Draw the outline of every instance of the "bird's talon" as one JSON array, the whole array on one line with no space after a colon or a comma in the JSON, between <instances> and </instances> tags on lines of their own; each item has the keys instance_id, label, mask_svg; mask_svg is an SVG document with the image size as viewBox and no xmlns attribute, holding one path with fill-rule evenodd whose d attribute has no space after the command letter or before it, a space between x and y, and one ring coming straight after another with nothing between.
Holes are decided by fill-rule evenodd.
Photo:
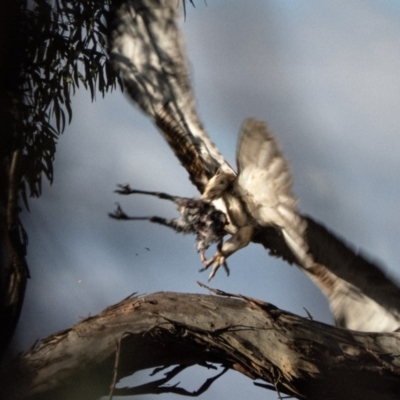
<instances>
[{"instance_id":1,"label":"bird's talon","mask_svg":"<svg viewBox=\"0 0 400 400\"><path fill-rule=\"evenodd\" d=\"M230 275L230 271L228 266L226 262L225 263L224 261L223 266L227 274L228 277Z\"/></svg>"},{"instance_id":2,"label":"bird's talon","mask_svg":"<svg viewBox=\"0 0 400 400\"><path fill-rule=\"evenodd\" d=\"M207 263L207 259L204 251L200 251L200 259L203 264Z\"/></svg>"},{"instance_id":3,"label":"bird's talon","mask_svg":"<svg viewBox=\"0 0 400 400\"><path fill-rule=\"evenodd\" d=\"M208 280L209 281L214 277L218 269L219 269L222 265L225 270L228 276L229 276L229 272L230 272L226 262L225 261L225 256L219 252L213 256L213 257L208 260L205 260L204 263L203 267L198 272L202 272L206 270L213 264L214 264L210 273Z\"/></svg>"}]
</instances>

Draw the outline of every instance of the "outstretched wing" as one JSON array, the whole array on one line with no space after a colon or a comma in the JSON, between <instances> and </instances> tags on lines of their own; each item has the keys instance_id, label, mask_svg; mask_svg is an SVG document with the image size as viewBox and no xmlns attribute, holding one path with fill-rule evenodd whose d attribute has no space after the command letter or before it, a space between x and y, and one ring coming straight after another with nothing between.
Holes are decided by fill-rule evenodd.
<instances>
[{"instance_id":1,"label":"outstretched wing","mask_svg":"<svg viewBox=\"0 0 400 400\"><path fill-rule=\"evenodd\" d=\"M176 3L169 0L123 0L114 11L113 22L110 26L110 53L114 69L119 74L130 97L155 122L196 185L202 193L206 183L218 169L233 174L232 170L210 140L199 120L191 90L187 65L182 48L182 37L177 27L178 9ZM382 273L379 267L366 261L343 242L310 218L306 218L309 244L315 262L312 268L304 269L306 273L328 297L333 312L339 325L354 329L380 331L391 331L400 325L400 288ZM242 196L247 196L246 206L253 218L266 225L274 224L280 227L286 242L293 251L289 252L274 228L266 227L252 239L262 244L274 254L293 262L292 252L300 259L308 249L304 241L305 222L296 212L296 202L291 192L291 177L289 169L276 144L273 136L262 123L249 119L244 125L238 148L238 168L241 175L237 181L236 190Z\"/></svg>"},{"instance_id":2,"label":"outstretched wing","mask_svg":"<svg viewBox=\"0 0 400 400\"><path fill-rule=\"evenodd\" d=\"M188 66L183 49L183 39L177 24L179 13L179 5L169 0L144 0L140 1L128 0L121 3L114 11L110 32L110 55L114 69L118 72L130 98L154 121L182 164L187 170L193 183L202 191L209 178L219 169L228 171L232 170L204 130L197 113L195 102L190 83Z\"/></svg>"},{"instance_id":3,"label":"outstretched wing","mask_svg":"<svg viewBox=\"0 0 400 400\"><path fill-rule=\"evenodd\" d=\"M238 144L237 155L238 176L235 191L243 200L249 213L257 222L263 226L271 225L280 228L286 243L297 259L305 267L312 266L312 260L308 253L308 246L305 238L306 222L296 211L297 202L292 193L292 178L288 164L278 147L275 137L268 129L265 123L252 119L247 119L243 125Z\"/></svg>"},{"instance_id":4,"label":"outstretched wing","mask_svg":"<svg viewBox=\"0 0 400 400\"><path fill-rule=\"evenodd\" d=\"M312 268L303 270L316 284L327 297L337 325L349 329L371 332L388 332L400 329L400 287L388 276L380 265L370 260L343 240L309 217L307 217L307 230L310 247L315 262Z\"/></svg>"}]
</instances>

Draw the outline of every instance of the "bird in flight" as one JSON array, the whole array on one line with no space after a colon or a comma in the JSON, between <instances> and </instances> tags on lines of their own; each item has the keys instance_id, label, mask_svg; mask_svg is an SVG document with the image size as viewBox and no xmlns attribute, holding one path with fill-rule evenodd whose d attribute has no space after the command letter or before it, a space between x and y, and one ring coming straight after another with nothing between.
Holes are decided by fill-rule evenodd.
<instances>
[{"instance_id":1,"label":"bird in flight","mask_svg":"<svg viewBox=\"0 0 400 400\"><path fill-rule=\"evenodd\" d=\"M227 234L225 227L228 222L226 215L222 212L214 207L211 202L195 198L188 198L170 195L166 193L160 192L145 191L132 189L127 185L119 185L119 189L114 192L124 195L137 194L149 195L157 197L161 199L166 199L175 203L180 214L179 218L167 218L156 216L148 216L140 217L128 216L118 204L114 212L109 214L109 217L120 220L145 220L169 227L179 233L190 234L196 234L197 250L200 253L201 261L207 264L206 251L212 244L217 244L217 249L221 249L223 237ZM229 269L225 261L223 266L229 276Z\"/></svg>"},{"instance_id":2,"label":"bird in flight","mask_svg":"<svg viewBox=\"0 0 400 400\"><path fill-rule=\"evenodd\" d=\"M312 263L305 236L306 222L296 211L296 201L291 192L292 180L288 164L279 150L274 136L263 122L252 119L245 120L240 134L237 150L237 174L226 161L206 132L198 116L182 43L183 39L176 25L179 10L175 7L165 6L157 8L142 6L137 9L130 3L124 3L116 10L110 33L110 58L130 97L154 122L188 172L191 180L202 194L201 199L179 200L182 204L178 205L181 216L169 225L177 231L197 234L198 247L202 248L203 243L217 243L217 253L207 260L203 253L201 257L204 264L203 271L212 265L209 279L213 277L221 265L227 268L225 260L232 254L249 243L258 228L272 226L281 236L292 254L291 259L307 267ZM226 215L227 223L224 230L233 236L221 245L220 237L216 239L214 231L219 231L219 221L214 228L213 221L206 212L202 214L212 228L206 235L197 222L186 217L193 214L193 208L187 213L187 205L201 200L196 209L204 209L207 202ZM178 196L170 196L172 201L178 201ZM182 230L182 224L187 226Z\"/></svg>"},{"instance_id":3,"label":"bird in flight","mask_svg":"<svg viewBox=\"0 0 400 400\"><path fill-rule=\"evenodd\" d=\"M305 234L307 223L299 214L296 209L297 202L292 192L292 178L289 166L283 155L279 150L275 136L268 129L266 124L251 118L246 120L242 127L237 148L237 174L218 170L214 176L208 181L201 199L211 201L222 199L225 203L228 217L237 230L230 239L226 241L213 257L205 263L205 269L214 264L210 276L214 275L219 266L224 264L226 258L239 249L248 245L256 228L270 226L276 228L282 235L287 245L300 264L307 269L313 265L312 257L308 253L308 246Z\"/></svg>"},{"instance_id":4,"label":"bird in flight","mask_svg":"<svg viewBox=\"0 0 400 400\"><path fill-rule=\"evenodd\" d=\"M238 173L218 170L205 186L201 199L180 197L158 192L152 192L132 189L127 185L121 185L116 192L120 194L140 194L151 195L174 202L180 214L180 218L168 219L156 216L146 217L128 217L119 206L110 216L117 219L132 220L147 220L167 226L178 232L196 234L197 248L204 266L201 270L206 270L212 265L209 280L213 278L218 269L222 266L230 273L225 260L236 251L248 245L257 227L271 226L281 232L288 247L301 265L308 269L312 264L312 259L308 252L308 246L305 238L306 222L296 211L297 202L292 193L292 178L288 164L279 150L276 139L264 123L253 119L249 119L244 122L240 135L237 151L237 161ZM217 242L217 250L214 256L207 260L205 253L209 246ZM225 229L226 225L231 225L232 237L223 243L222 238L229 232ZM218 201L222 201L225 213L217 209Z\"/></svg>"},{"instance_id":5,"label":"bird in flight","mask_svg":"<svg viewBox=\"0 0 400 400\"><path fill-rule=\"evenodd\" d=\"M211 278L221 265L226 265L226 258L252 240L262 244L275 256L279 256L291 263L296 262L304 273L314 282L327 297L337 325L351 329L366 331L392 331L400 327L400 287L384 274L381 268L367 259L341 239L310 217L302 216L296 211L296 201L291 192L291 177L288 166L278 148L274 137L263 123L252 119L245 121L239 140L237 155L237 174L226 161L208 135L199 118L191 86L190 75L183 44L183 36L178 28L179 12L175 2L161 1L159 7L153 7L151 2L120 2L114 11L109 31L110 59L130 98L155 124L202 195L195 208L189 207L190 201L177 205L181 215L176 223L164 224L184 233L195 233L199 244L203 239L204 252L210 243L217 243L217 253L208 260L202 256L205 270L212 265ZM193 211L207 208L210 204L226 217L225 231L233 236L222 244L222 233L207 212L202 215L210 225L211 233L200 229L198 223L191 216ZM127 219L121 209L120 219ZM182 230L181 222L187 227ZM179 200L177 195L171 201Z\"/></svg>"}]
</instances>

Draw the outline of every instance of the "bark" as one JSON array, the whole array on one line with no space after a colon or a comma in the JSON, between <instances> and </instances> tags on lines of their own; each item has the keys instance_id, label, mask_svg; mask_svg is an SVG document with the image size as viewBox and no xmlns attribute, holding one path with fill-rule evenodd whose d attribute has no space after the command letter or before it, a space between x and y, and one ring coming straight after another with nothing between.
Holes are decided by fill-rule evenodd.
<instances>
[{"instance_id":1,"label":"bark","mask_svg":"<svg viewBox=\"0 0 400 400\"><path fill-rule=\"evenodd\" d=\"M302 399L378 399L382 400L397 399L400 392L400 333L364 333L337 328L297 316L255 299L216 292L222 296L162 292L140 297L130 297L100 313L46 339L3 369L0 379L1 398L28 399L88 399L106 395L119 379L144 369L163 366L180 366L152 384L129 389L114 389L114 395L171 392L185 394L185 389L174 386L166 388L163 384L182 369L195 364L220 363L226 368L234 369L254 379L260 379L275 387L277 391ZM200 391L205 390L213 380L209 380Z\"/></svg>"}]
</instances>

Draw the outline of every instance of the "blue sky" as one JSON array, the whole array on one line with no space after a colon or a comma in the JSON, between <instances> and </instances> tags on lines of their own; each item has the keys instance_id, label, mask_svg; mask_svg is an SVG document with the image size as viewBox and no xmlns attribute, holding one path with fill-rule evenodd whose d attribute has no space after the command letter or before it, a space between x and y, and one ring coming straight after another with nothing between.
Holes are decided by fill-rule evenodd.
<instances>
[{"instance_id":1,"label":"blue sky","mask_svg":"<svg viewBox=\"0 0 400 400\"><path fill-rule=\"evenodd\" d=\"M382 265L399 282L400 276L398 239L400 235L400 157L400 7L398 1L320 1L316 0L226 1L209 0L207 6L198 0L195 10L190 6L183 26L200 116L211 137L231 164L235 165L236 140L242 121L251 116L267 121L278 137L281 147L291 164L301 210L320 221ZM207 280L207 275L198 273L200 262L195 250L193 237L180 236L168 229L144 222L127 223L112 221L106 216L118 200L129 214L175 216L174 206L161 200L142 197L119 198L113 191L117 183L129 183L132 187L188 196L197 195L186 174L155 128L122 94L115 92L92 104L88 93L81 91L74 98L72 123L60 140L56 156L54 185L44 185L43 198L31 201L31 214L25 213L24 220L30 239L28 260L32 274L15 342L15 348L25 349L35 341L79 321L83 317L95 314L133 292L148 293L157 291L204 292L195 282ZM325 299L300 271L268 256L263 247L251 245L228 259L232 274L228 278L221 270L210 284L214 287L259 298L303 316L305 307L316 320L332 322ZM232 372L221 379L200 398L209 399L223 395L235 399L250 395L254 399L277 399L276 394L254 387L250 380ZM203 372L197 370L186 379L178 379L195 388L191 380L203 378Z\"/></svg>"}]
</instances>

